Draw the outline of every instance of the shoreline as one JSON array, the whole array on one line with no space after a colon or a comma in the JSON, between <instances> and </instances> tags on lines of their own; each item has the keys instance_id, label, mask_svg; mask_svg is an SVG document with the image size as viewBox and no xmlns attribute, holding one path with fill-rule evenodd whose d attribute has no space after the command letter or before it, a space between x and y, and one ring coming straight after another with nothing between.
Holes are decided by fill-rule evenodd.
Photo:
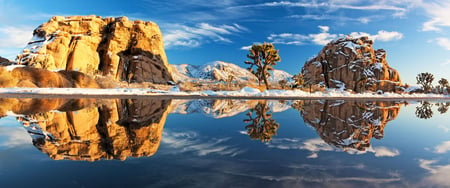
<instances>
[{"instance_id":1,"label":"shoreline","mask_svg":"<svg viewBox=\"0 0 450 188\"><path fill-rule=\"evenodd\" d=\"M348 92L314 93L298 92L287 90L270 90L262 92L258 92L250 91L246 93L241 91L218 91L188 92L168 91L138 88L95 89L85 88L0 88L0 98L71 98L75 99L80 98L107 99L140 99L144 98L169 99L233 99L256 100L358 100L387 101L410 100L429 100L438 101L436 100L450 101L450 95L424 94L389 94L383 95L367 93L359 94L349 94Z\"/></svg>"}]
</instances>

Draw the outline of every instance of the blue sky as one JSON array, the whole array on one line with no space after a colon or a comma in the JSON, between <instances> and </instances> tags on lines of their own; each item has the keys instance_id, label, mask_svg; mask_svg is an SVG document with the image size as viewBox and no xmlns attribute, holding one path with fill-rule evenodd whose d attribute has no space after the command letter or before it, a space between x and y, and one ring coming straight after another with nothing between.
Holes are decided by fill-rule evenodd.
<instances>
[{"instance_id":1,"label":"blue sky","mask_svg":"<svg viewBox=\"0 0 450 188\"><path fill-rule=\"evenodd\" d=\"M161 28L169 61L172 64L201 64L218 60L235 63L245 68L246 47L254 43L273 42L280 51L282 61L275 67L293 74L298 73L308 57L317 54L327 42L341 35L368 35L376 41L373 47L386 49L388 53L387 60L390 66L398 70L404 83L415 84L415 76L420 72L432 72L437 79L444 77L450 80L450 0L433 1L415 0L324 0L305 1L299 0L274 1L252 0L243 1L233 0L206 1L194 0L170 0L165 1L147 0L130 0L126 1L112 0L89 1L85 0L45 1L17 0L0 0L0 55L12 58L20 51L31 37L32 30L55 15L89 15L93 14L105 17L127 16L131 19L139 19L156 22Z\"/></svg>"}]
</instances>

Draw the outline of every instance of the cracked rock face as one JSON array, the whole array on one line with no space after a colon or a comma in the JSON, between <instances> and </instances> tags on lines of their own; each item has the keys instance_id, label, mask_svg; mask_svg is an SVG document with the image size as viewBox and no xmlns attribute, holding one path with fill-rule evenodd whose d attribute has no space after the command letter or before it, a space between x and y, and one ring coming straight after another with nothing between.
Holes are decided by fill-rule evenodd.
<instances>
[{"instance_id":1,"label":"cracked rock face","mask_svg":"<svg viewBox=\"0 0 450 188\"><path fill-rule=\"evenodd\" d=\"M151 82L159 84L165 84L169 81L173 81L171 68L168 63L164 48L161 31L156 23L137 20L132 22L125 17L113 18L102 18L98 16L76 16L66 17L56 16L34 30L33 38L24 49L23 53L18 55L16 60L21 64L51 70L61 70L79 71L90 75L99 74L110 76L117 81L142 82Z\"/></svg>"},{"instance_id":2,"label":"cracked rock face","mask_svg":"<svg viewBox=\"0 0 450 188\"><path fill-rule=\"evenodd\" d=\"M302 69L302 73L304 76L305 84L314 85L319 84L331 88L337 88L356 91L354 92L375 91L395 92L400 90L401 82L399 74L396 70L390 67L386 61L386 51L382 49L374 50L372 46L373 42L366 37L356 38L347 37L336 40L329 43L321 50L317 56L307 61Z\"/></svg>"}]
</instances>

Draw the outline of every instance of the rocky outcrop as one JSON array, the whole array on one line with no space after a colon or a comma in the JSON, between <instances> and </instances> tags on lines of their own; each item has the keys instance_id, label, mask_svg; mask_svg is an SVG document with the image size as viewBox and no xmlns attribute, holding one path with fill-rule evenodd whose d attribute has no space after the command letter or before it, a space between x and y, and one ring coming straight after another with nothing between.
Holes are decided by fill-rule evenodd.
<instances>
[{"instance_id":1,"label":"rocky outcrop","mask_svg":"<svg viewBox=\"0 0 450 188\"><path fill-rule=\"evenodd\" d=\"M92 77L80 72L74 71L61 70L56 72L43 69L36 68L23 66L11 65L13 66L0 66L0 73L2 76L0 79L0 87L9 87L44 88L99 88L98 83Z\"/></svg>"},{"instance_id":2,"label":"rocky outcrop","mask_svg":"<svg viewBox=\"0 0 450 188\"><path fill-rule=\"evenodd\" d=\"M10 60L0 56L0 64L6 64L10 63Z\"/></svg>"},{"instance_id":3,"label":"rocky outcrop","mask_svg":"<svg viewBox=\"0 0 450 188\"><path fill-rule=\"evenodd\" d=\"M171 68L168 64L164 49L161 32L158 26L154 23L137 20L132 22L125 17L113 18L102 18L98 16L76 16L66 17L56 16L34 30L33 38L24 49L23 53L18 55L16 60L21 64L51 70L58 70L79 71L88 74L99 74L112 76L117 81L140 82L151 82L161 84L165 84L173 79L171 75Z\"/></svg>"},{"instance_id":4,"label":"rocky outcrop","mask_svg":"<svg viewBox=\"0 0 450 188\"><path fill-rule=\"evenodd\" d=\"M401 82L400 77L397 71L389 66L386 61L386 50L380 49L375 51L372 46L373 42L366 37L356 38L347 37L336 40L329 43L321 50L317 56L307 61L302 69L302 73L305 80L305 84L310 85L314 85L319 84L328 88L338 88L352 90L356 92L371 91L377 91L379 90L393 92L400 90Z\"/></svg>"},{"instance_id":5,"label":"rocky outcrop","mask_svg":"<svg viewBox=\"0 0 450 188\"><path fill-rule=\"evenodd\" d=\"M113 159L124 160L128 157L152 156L157 150L161 140L162 132L170 106L171 100L143 99L129 99L105 101L99 107L92 105L87 105L84 100L79 100L59 101L63 99L42 99L42 102L37 99L29 103L23 102L8 106L9 110L2 110L22 114L18 118L33 138L33 144L41 151L49 155L52 159L59 160L82 160L93 161L103 159ZM47 107L39 111L33 110L34 104L40 104ZM69 109L72 107L85 107L83 108ZM89 104L94 104L91 100ZM20 104L20 110L17 109ZM4 101L11 103L11 101Z\"/></svg>"},{"instance_id":6,"label":"rocky outcrop","mask_svg":"<svg viewBox=\"0 0 450 188\"><path fill-rule=\"evenodd\" d=\"M380 139L384 137L384 129L388 122L394 120L397 116L400 110L402 103L394 101L389 102L379 101L375 102L359 101L298 101L301 102L299 110L305 123L316 129L318 135L327 143L338 148L345 150L354 149L360 151L364 151L370 147L370 142L372 138Z\"/></svg>"}]
</instances>

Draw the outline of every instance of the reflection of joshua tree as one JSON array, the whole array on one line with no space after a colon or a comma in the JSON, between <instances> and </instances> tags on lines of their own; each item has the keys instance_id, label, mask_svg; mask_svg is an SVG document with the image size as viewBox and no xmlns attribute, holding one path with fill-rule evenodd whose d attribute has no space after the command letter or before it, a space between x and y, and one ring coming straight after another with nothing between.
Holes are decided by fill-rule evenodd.
<instances>
[{"instance_id":1,"label":"reflection of joshua tree","mask_svg":"<svg viewBox=\"0 0 450 188\"><path fill-rule=\"evenodd\" d=\"M437 110L442 114L446 113L447 112L450 105L450 103L448 102L446 103L439 103L435 104L439 107L438 108Z\"/></svg>"},{"instance_id":2,"label":"reflection of joshua tree","mask_svg":"<svg viewBox=\"0 0 450 188\"><path fill-rule=\"evenodd\" d=\"M420 106L416 107L416 111L415 113L418 118L424 119L428 119L432 117L433 116L433 112L431 108L431 106L433 105L426 101L422 101Z\"/></svg>"},{"instance_id":3,"label":"reflection of joshua tree","mask_svg":"<svg viewBox=\"0 0 450 188\"><path fill-rule=\"evenodd\" d=\"M258 139L264 142L266 141L270 141L271 140L273 135L275 135L279 126L272 117L272 115L270 112L270 108L265 102L261 103L258 103L255 108L251 109L250 112L247 113L248 119L244 119L245 124L246 123L251 123L245 127L247 130L247 134L249 135L251 139ZM252 117L253 113L255 113L255 117Z\"/></svg>"}]
</instances>

